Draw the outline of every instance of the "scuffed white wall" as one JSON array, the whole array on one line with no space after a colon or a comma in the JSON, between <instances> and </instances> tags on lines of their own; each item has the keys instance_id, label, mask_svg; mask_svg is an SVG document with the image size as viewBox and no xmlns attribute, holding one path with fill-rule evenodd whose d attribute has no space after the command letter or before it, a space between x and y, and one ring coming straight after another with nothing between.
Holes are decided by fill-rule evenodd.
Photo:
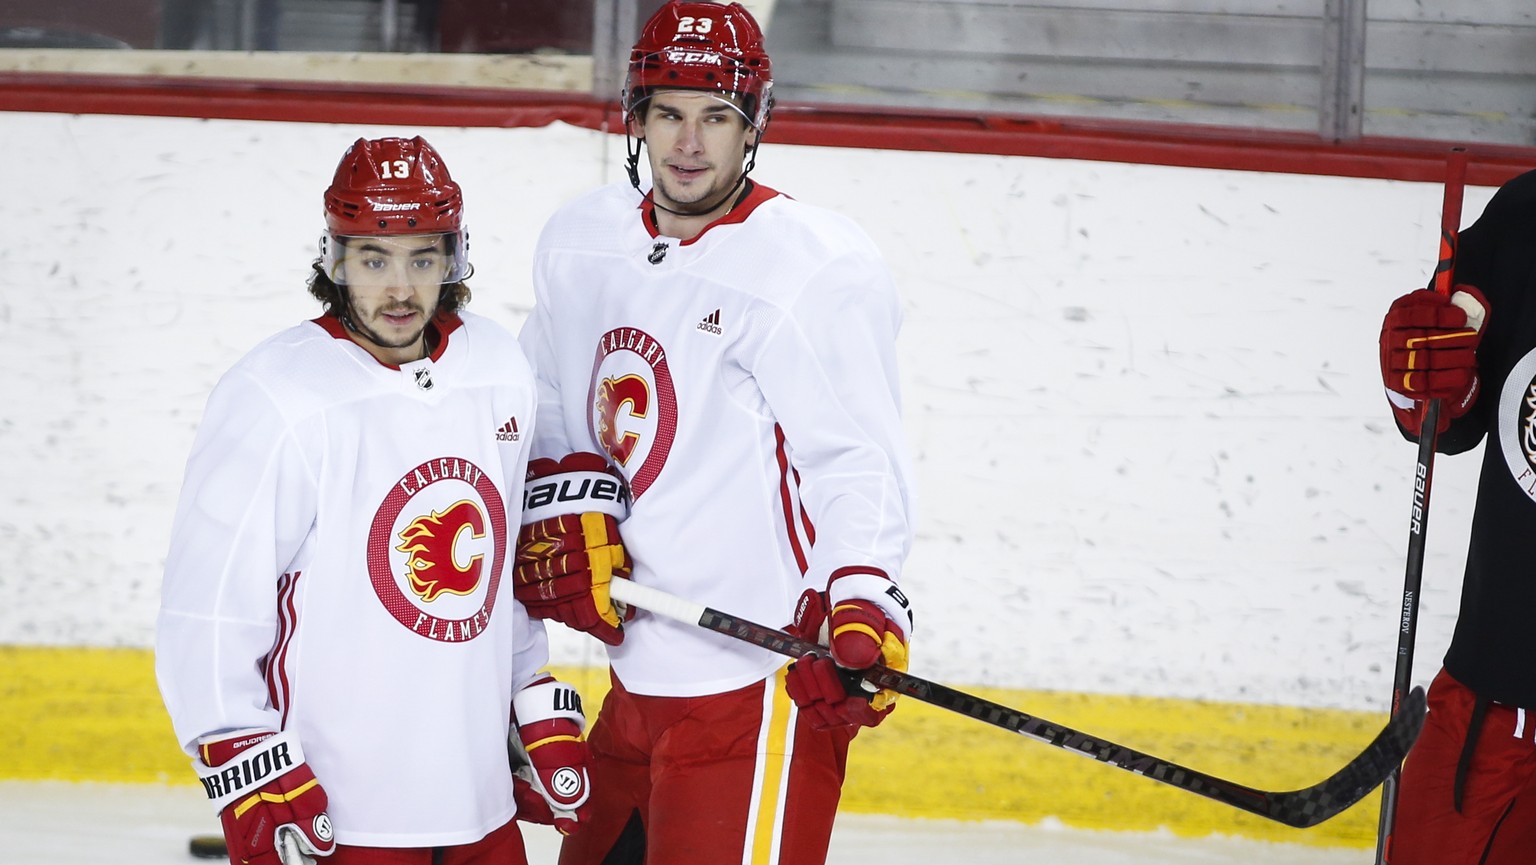
<instances>
[{"instance_id":1,"label":"scuffed white wall","mask_svg":"<svg viewBox=\"0 0 1536 865\"><path fill-rule=\"evenodd\" d=\"M904 579L919 609L914 671L947 682L1381 709L1390 691L1414 449L1396 435L1381 396L1375 357L1380 316L1394 295L1425 283L1437 239L1441 191L1438 185L1040 159L776 146L769 137L756 172L761 182L857 218L884 249L903 289L908 318L901 345L908 425L920 475L921 531ZM383 127L0 113L0 363L0 643L148 646L180 473L208 390L223 369L264 336L317 312L303 285L321 225L320 195L343 149L359 135L426 134L466 189L477 310L517 329L528 309L530 248L546 215L584 188L621 178L622 140L566 126L516 130ZM1416 679L1428 682L1447 643L1455 614L1477 457L1438 460ZM597 662L594 642L564 634L554 640L558 662ZM1478 215L1492 190L1467 190L1467 223Z\"/></svg>"}]
</instances>

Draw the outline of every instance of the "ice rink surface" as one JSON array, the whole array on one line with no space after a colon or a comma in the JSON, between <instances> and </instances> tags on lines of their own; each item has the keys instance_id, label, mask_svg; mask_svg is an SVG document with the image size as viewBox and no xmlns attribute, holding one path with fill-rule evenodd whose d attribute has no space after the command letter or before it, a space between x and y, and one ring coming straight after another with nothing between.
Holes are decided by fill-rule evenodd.
<instances>
[{"instance_id":1,"label":"ice rink surface","mask_svg":"<svg viewBox=\"0 0 1536 865\"><path fill-rule=\"evenodd\" d=\"M889 816L841 815L834 833L828 865L1001 865L1017 863L1036 865L1207 865L1211 863L1242 863L1246 865L1364 865L1372 859L1370 851L1271 843L1220 837L1190 839L1164 834L1099 832L1001 822L906 820ZM218 832L218 824L196 788L192 787L0 781L0 860L9 865L189 865L198 861L187 852L190 837ZM531 865L554 864L559 836L545 827L525 827Z\"/></svg>"}]
</instances>

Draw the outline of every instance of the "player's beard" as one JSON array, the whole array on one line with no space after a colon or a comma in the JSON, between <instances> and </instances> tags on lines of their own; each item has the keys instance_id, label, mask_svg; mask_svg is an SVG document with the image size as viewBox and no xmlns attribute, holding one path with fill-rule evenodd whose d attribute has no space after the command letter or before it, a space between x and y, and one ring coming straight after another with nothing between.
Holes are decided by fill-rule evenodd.
<instances>
[{"instance_id":1,"label":"player's beard","mask_svg":"<svg viewBox=\"0 0 1536 865\"><path fill-rule=\"evenodd\" d=\"M742 182L743 174L738 172L728 181L718 180L702 190L675 190L673 180L666 176L665 165L662 173L653 172L658 178L654 185L653 202L665 210L681 216L696 216L710 213L727 202ZM718 171L716 166L711 165L709 169ZM724 174L716 174L717 179Z\"/></svg>"},{"instance_id":2,"label":"player's beard","mask_svg":"<svg viewBox=\"0 0 1536 865\"><path fill-rule=\"evenodd\" d=\"M389 349L404 349L417 344L422 338L431 317L420 306L410 301L380 306L366 312L360 310L354 302L348 297L350 323L353 329L377 346ZM418 312L420 325L406 334L391 337L386 336L372 325L388 313L402 313L405 312Z\"/></svg>"}]
</instances>

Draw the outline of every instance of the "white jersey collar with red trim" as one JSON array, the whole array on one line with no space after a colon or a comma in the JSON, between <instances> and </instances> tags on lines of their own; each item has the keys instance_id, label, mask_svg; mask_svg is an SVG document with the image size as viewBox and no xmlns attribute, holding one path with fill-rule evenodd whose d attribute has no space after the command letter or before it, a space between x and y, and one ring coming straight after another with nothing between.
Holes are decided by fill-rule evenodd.
<instances>
[{"instance_id":1,"label":"white jersey collar with red trim","mask_svg":"<svg viewBox=\"0 0 1536 865\"><path fill-rule=\"evenodd\" d=\"M428 328L434 330L436 346L427 358L435 362L439 361L446 350L450 340L450 335L464 324L462 320L456 313L439 310L428 324ZM336 315L329 312L311 321L335 338L354 342L345 326ZM379 361L380 365L390 369L399 370L400 366Z\"/></svg>"},{"instance_id":2,"label":"white jersey collar with red trim","mask_svg":"<svg viewBox=\"0 0 1536 865\"><path fill-rule=\"evenodd\" d=\"M742 223L762 203L782 194L777 191L749 179L745 182L749 187L746 194L727 212L707 225L695 236L680 242L679 246L688 246L701 238L711 229L720 225ZM656 226L655 206L651 192L648 192L639 204L643 224L652 238L658 238L663 236Z\"/></svg>"}]
</instances>

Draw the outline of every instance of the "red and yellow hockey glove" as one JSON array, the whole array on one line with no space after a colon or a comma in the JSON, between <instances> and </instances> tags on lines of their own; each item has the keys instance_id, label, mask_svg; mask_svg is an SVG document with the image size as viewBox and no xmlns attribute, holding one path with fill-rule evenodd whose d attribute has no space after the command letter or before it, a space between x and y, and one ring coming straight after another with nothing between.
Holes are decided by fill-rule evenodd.
<instances>
[{"instance_id":1,"label":"red and yellow hockey glove","mask_svg":"<svg viewBox=\"0 0 1536 865\"><path fill-rule=\"evenodd\" d=\"M1422 402L1432 399L1442 399L1439 431L1444 431L1452 420L1466 414L1480 393L1476 351L1489 318L1489 304L1477 288L1461 284L1449 298L1429 289L1410 292L1393 302L1384 318L1380 339L1380 364L1389 399L1400 423L1408 430L1418 432L1422 416Z\"/></svg>"},{"instance_id":2,"label":"red and yellow hockey glove","mask_svg":"<svg viewBox=\"0 0 1536 865\"><path fill-rule=\"evenodd\" d=\"M514 786L518 820L552 825L565 836L575 832L589 813L589 750L582 737L585 721L579 696L574 688L544 674L514 695L513 729L509 744L515 759Z\"/></svg>"},{"instance_id":3,"label":"red and yellow hockey glove","mask_svg":"<svg viewBox=\"0 0 1536 865\"><path fill-rule=\"evenodd\" d=\"M623 481L599 454L577 452L557 461L544 459L530 461L524 497L524 507L514 564L514 595L534 618L554 619L614 646L623 640L622 623L632 617L632 612L610 600L608 587L614 576L628 577L632 564L619 535L618 524L627 514L627 492Z\"/></svg>"},{"instance_id":4,"label":"red and yellow hockey glove","mask_svg":"<svg viewBox=\"0 0 1536 865\"><path fill-rule=\"evenodd\" d=\"M199 759L192 762L208 796L219 812L231 865L285 865L280 855L287 836L292 838L302 854L311 857L329 856L336 848L327 809L328 799L306 763L297 739L290 732L276 733L270 730L250 729L206 736L199 739Z\"/></svg>"},{"instance_id":5,"label":"red and yellow hockey glove","mask_svg":"<svg viewBox=\"0 0 1536 865\"><path fill-rule=\"evenodd\" d=\"M833 574L826 594L807 589L796 606L795 621L788 630L798 636L830 647L832 658L808 656L793 663L786 676L786 689L817 730L843 726L877 726L893 709L897 694L886 689L876 689L859 679L857 671L878 664L904 672L908 663L908 635L912 621L909 601L891 581L881 573L864 569L843 569Z\"/></svg>"}]
</instances>

